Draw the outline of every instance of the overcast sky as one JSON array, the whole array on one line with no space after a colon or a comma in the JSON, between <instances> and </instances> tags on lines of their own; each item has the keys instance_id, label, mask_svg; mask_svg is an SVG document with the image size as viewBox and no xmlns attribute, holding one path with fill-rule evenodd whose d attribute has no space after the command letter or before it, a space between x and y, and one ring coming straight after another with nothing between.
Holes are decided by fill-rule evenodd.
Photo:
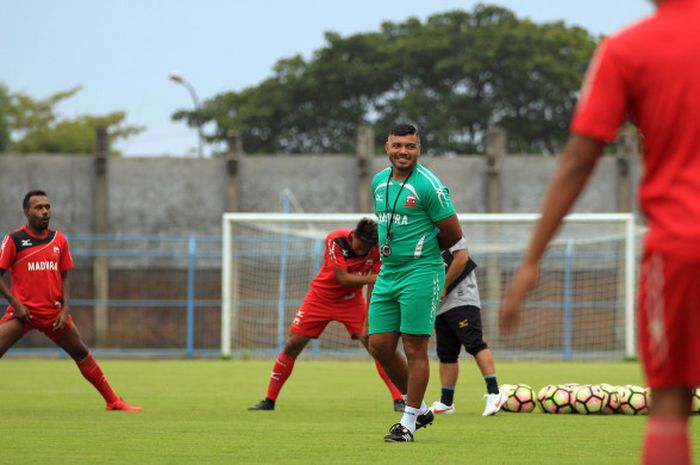
<instances>
[{"instance_id":1,"label":"overcast sky","mask_svg":"<svg viewBox=\"0 0 700 465\"><path fill-rule=\"evenodd\" d=\"M197 143L196 132L182 123L174 123L169 119L175 110L193 107L192 99L185 88L168 80L169 73L176 70L189 81L203 100L225 91L245 89L270 76L277 60L299 54L309 59L313 51L325 45L324 32L335 31L344 36L377 30L383 21L401 22L412 15L423 20L433 14L456 9L471 10L478 1L424 0L356 0L350 3L327 0L130 0L110 1L88 0L0 0L0 80L13 92L24 92L38 99L81 84L85 89L58 107L60 114L69 117L84 114L102 114L118 110L127 111L129 124L147 126L146 131L119 144L118 148L126 155L165 155L182 156L194 153ZM606 35L653 12L651 2L643 0L495 0L489 3L500 5L537 22L564 21L569 25L581 25L593 34Z\"/></svg>"}]
</instances>

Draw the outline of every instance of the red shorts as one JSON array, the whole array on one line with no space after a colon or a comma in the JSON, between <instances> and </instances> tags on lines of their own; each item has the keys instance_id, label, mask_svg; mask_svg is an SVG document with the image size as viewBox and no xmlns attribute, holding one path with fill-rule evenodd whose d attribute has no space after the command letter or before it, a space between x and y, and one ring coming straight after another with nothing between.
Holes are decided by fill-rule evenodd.
<instances>
[{"instance_id":1,"label":"red shorts","mask_svg":"<svg viewBox=\"0 0 700 465\"><path fill-rule=\"evenodd\" d=\"M700 385L700 338L698 334L700 327L700 262L691 261L675 256L670 256L657 252L646 252L643 259L640 280L638 308L638 331L641 354L648 385L652 388L693 387Z\"/></svg>"},{"instance_id":2,"label":"red shorts","mask_svg":"<svg viewBox=\"0 0 700 465\"><path fill-rule=\"evenodd\" d=\"M59 312L48 314L45 313L31 312L32 317L29 323L25 323L24 326L22 336L34 329L39 330L55 342L69 329L72 324L72 316L69 314L68 318L64 327L56 331L52 329L54 323ZM15 316L12 310L8 310L0 320L0 325L15 318Z\"/></svg>"},{"instance_id":3,"label":"red shorts","mask_svg":"<svg viewBox=\"0 0 700 465\"><path fill-rule=\"evenodd\" d=\"M367 312L367 307L361 292L357 292L357 297L347 301L326 299L313 292L309 291L290 325L290 334L297 334L317 339L330 321L337 321L343 324L352 339L357 339L359 335L363 334Z\"/></svg>"}]
</instances>

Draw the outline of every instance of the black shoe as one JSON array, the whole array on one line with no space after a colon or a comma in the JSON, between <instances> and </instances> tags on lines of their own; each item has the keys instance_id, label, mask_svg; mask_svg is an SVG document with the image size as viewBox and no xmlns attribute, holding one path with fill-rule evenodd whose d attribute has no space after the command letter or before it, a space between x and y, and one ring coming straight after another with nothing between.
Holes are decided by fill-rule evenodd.
<instances>
[{"instance_id":1,"label":"black shoe","mask_svg":"<svg viewBox=\"0 0 700 465\"><path fill-rule=\"evenodd\" d=\"M395 423L390 429L388 434L384 436L384 442L414 442L413 434L405 427L399 423Z\"/></svg>"},{"instance_id":2,"label":"black shoe","mask_svg":"<svg viewBox=\"0 0 700 465\"><path fill-rule=\"evenodd\" d=\"M396 399L398 400L394 400L394 411L397 412L404 412L405 406L405 401L402 399Z\"/></svg>"},{"instance_id":3,"label":"black shoe","mask_svg":"<svg viewBox=\"0 0 700 465\"><path fill-rule=\"evenodd\" d=\"M434 415L432 411L429 410L425 413L417 416L416 421L416 430L427 426L433 423L434 419Z\"/></svg>"},{"instance_id":4,"label":"black shoe","mask_svg":"<svg viewBox=\"0 0 700 465\"><path fill-rule=\"evenodd\" d=\"M274 410L275 403L276 402L270 399L266 398L265 398L257 404L252 406L248 407L248 410L261 410L270 411Z\"/></svg>"}]
</instances>

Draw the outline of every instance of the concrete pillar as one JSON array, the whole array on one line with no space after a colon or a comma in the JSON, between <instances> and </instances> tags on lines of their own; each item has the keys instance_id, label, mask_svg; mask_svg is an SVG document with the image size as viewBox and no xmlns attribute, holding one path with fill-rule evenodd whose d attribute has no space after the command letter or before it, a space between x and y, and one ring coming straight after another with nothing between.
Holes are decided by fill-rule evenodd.
<instances>
[{"instance_id":1,"label":"concrete pillar","mask_svg":"<svg viewBox=\"0 0 700 465\"><path fill-rule=\"evenodd\" d=\"M236 212L240 211L240 195L241 191L240 182L241 177L240 174L241 163L243 156L243 150L242 139L240 133L232 130L227 133L227 137L228 151L226 157L227 187L227 194L226 212ZM238 260L234 259L231 264L231 283L222 282L223 287L227 285L231 286L231 312L229 325L230 329L230 336L233 346L239 340L238 335L240 324L240 273ZM230 229L231 236L235 236L239 234L238 229L234 223ZM240 250L240 244L233 243L232 252L235 256ZM228 237L223 240L232 241L233 237Z\"/></svg>"},{"instance_id":2,"label":"concrete pillar","mask_svg":"<svg viewBox=\"0 0 700 465\"><path fill-rule=\"evenodd\" d=\"M360 126L357 131L357 164L358 168L357 173L357 197L356 211L365 213L373 211L373 200L370 191L371 190L372 170L371 162L374 154L374 132L372 126Z\"/></svg>"},{"instance_id":3,"label":"concrete pillar","mask_svg":"<svg viewBox=\"0 0 700 465\"><path fill-rule=\"evenodd\" d=\"M506 132L500 128L492 126L488 129L485 149L486 161L486 179L487 213L500 213L502 209L502 164L506 151ZM495 335L498 327L498 306L501 300L503 291L502 276L502 270L500 262L500 257L496 252L486 256L486 299L497 306L485 312L485 340L494 339L489 335ZM494 237L499 237L503 235L502 226L498 224L489 225L490 234ZM468 230L466 233L468 238Z\"/></svg>"},{"instance_id":4,"label":"concrete pillar","mask_svg":"<svg viewBox=\"0 0 700 465\"><path fill-rule=\"evenodd\" d=\"M240 210L240 167L243 155L242 139L240 133L236 131L229 131L227 137L228 151L226 157L227 187L227 195L226 210L229 212L236 212Z\"/></svg>"},{"instance_id":5,"label":"concrete pillar","mask_svg":"<svg viewBox=\"0 0 700 465\"><path fill-rule=\"evenodd\" d=\"M631 157L638 152L638 141L636 133L631 128L621 133L619 137L616 152L617 171L616 174L616 194L617 204L616 206L617 212L629 212L633 211L632 187L631 172Z\"/></svg>"},{"instance_id":6,"label":"concrete pillar","mask_svg":"<svg viewBox=\"0 0 700 465\"><path fill-rule=\"evenodd\" d=\"M488 129L485 149L486 155L487 195L487 209L488 213L500 213L502 210L502 187L501 170L502 160L505 154L506 148L506 133L500 128L492 126Z\"/></svg>"},{"instance_id":7,"label":"concrete pillar","mask_svg":"<svg viewBox=\"0 0 700 465\"><path fill-rule=\"evenodd\" d=\"M109 247L106 243L98 240L94 244L95 255L93 257L93 294L95 302L93 319L94 323L94 345L98 347L107 345L108 335L109 310L107 302L109 297L109 274L108 257L100 255L100 251ZM94 156L94 190L93 233L102 235L109 233L108 214L108 184L107 180L109 145L108 136L106 128L101 127L96 129L96 144Z\"/></svg>"}]
</instances>

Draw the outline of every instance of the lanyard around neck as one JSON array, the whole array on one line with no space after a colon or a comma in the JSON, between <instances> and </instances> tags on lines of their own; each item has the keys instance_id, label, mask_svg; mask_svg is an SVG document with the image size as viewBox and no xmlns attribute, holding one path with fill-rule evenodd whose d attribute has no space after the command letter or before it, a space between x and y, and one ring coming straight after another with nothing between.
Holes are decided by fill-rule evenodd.
<instances>
[{"instance_id":1,"label":"lanyard around neck","mask_svg":"<svg viewBox=\"0 0 700 465\"><path fill-rule=\"evenodd\" d=\"M395 199L387 227L387 242L391 240L391 230L398 200L403 189L406 183L413 173L413 169L403 181ZM389 190L389 186L392 178L393 172L393 168L388 178L385 190L385 194L386 204L389 200L388 194ZM385 213L389 213L388 211Z\"/></svg>"}]
</instances>

